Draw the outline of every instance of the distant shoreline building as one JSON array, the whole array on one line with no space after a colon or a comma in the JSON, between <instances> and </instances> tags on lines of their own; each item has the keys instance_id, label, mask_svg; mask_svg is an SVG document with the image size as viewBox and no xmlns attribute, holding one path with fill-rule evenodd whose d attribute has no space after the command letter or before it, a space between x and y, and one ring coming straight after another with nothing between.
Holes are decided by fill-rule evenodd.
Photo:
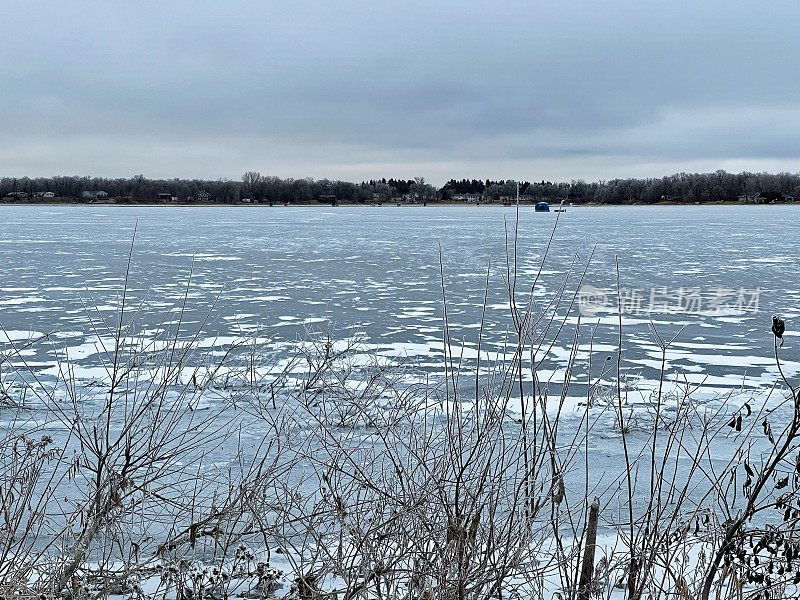
<instances>
[{"instance_id":1,"label":"distant shoreline building","mask_svg":"<svg viewBox=\"0 0 800 600\"><path fill-rule=\"evenodd\" d=\"M104 199L108 197L108 193L106 191L99 190L95 191L82 191L81 197L85 199Z\"/></svg>"}]
</instances>

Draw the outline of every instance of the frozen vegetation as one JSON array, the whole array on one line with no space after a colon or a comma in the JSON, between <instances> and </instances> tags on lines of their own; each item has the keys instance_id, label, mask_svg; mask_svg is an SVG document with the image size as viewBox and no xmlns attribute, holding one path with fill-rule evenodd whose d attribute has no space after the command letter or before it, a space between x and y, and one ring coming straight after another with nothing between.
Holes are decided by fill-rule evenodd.
<instances>
[{"instance_id":1,"label":"frozen vegetation","mask_svg":"<svg viewBox=\"0 0 800 600\"><path fill-rule=\"evenodd\" d=\"M89 293L82 308L89 333L72 345L70 332L3 329L0 363L0 522L0 585L5 596L53 598L379 598L383 599L496 598L793 598L800 594L800 396L793 385L797 365L785 359L786 324L765 322L759 335L771 344L771 359L757 359L757 383L725 387L725 376L705 386L669 364L675 360L725 366L734 361L723 344L683 341L650 319L615 314L622 285L612 295L611 310L595 318L582 317L576 304L592 255L584 255L552 272L554 234L549 231L535 257L517 247L518 236L510 224L499 279L484 271L482 293L471 296L479 318L469 340L454 333L453 314L459 279L449 275L447 259L436 265L439 301L410 308L401 316L437 329L438 341L399 344L327 328L312 316L284 315L306 325L301 339L271 339L251 330L225 336L209 332L214 305L196 317L197 288L210 282L188 272L178 295L165 302L158 289L138 290L135 244L120 279L105 283L112 296L100 301ZM644 356L647 378L627 370L625 325L643 329L650 340ZM498 331L490 314L505 311L505 327ZM290 291L263 292L275 304ZM600 327L615 329L616 337L598 335Z\"/></svg>"}]
</instances>

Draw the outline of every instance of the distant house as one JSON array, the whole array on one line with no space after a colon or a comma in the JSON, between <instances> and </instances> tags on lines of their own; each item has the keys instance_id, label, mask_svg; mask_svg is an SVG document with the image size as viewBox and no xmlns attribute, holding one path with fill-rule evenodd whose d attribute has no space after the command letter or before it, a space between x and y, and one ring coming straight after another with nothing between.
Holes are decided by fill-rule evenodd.
<instances>
[{"instance_id":1,"label":"distant house","mask_svg":"<svg viewBox=\"0 0 800 600\"><path fill-rule=\"evenodd\" d=\"M739 196L739 201L741 202L757 204L783 202L794 202L794 196L789 195L774 191L763 192L763 191L756 194L746 194Z\"/></svg>"},{"instance_id":2,"label":"distant house","mask_svg":"<svg viewBox=\"0 0 800 600\"><path fill-rule=\"evenodd\" d=\"M174 199L173 198L171 193L162 192L157 194L157 200L160 202L170 202Z\"/></svg>"},{"instance_id":3,"label":"distant house","mask_svg":"<svg viewBox=\"0 0 800 600\"><path fill-rule=\"evenodd\" d=\"M334 204L338 204L338 200L336 194L321 194L318 201L321 203L327 203L332 205Z\"/></svg>"},{"instance_id":4,"label":"distant house","mask_svg":"<svg viewBox=\"0 0 800 600\"><path fill-rule=\"evenodd\" d=\"M767 199L763 197L760 192L755 194L743 194L738 197L739 202L746 203L760 204L765 202Z\"/></svg>"},{"instance_id":5,"label":"distant house","mask_svg":"<svg viewBox=\"0 0 800 600\"><path fill-rule=\"evenodd\" d=\"M55 196L56 195L52 192L48 191L49 192L44 192L42 196L45 198L54 198Z\"/></svg>"},{"instance_id":6,"label":"distant house","mask_svg":"<svg viewBox=\"0 0 800 600\"><path fill-rule=\"evenodd\" d=\"M196 198L198 202L206 202L210 201L210 194L203 190L201 190L197 193Z\"/></svg>"},{"instance_id":7,"label":"distant house","mask_svg":"<svg viewBox=\"0 0 800 600\"><path fill-rule=\"evenodd\" d=\"M520 203L524 203L528 202L532 204L535 199L533 195L526 195L522 194L517 197L515 193L515 195L503 195L498 198L503 203L516 203L517 199L518 199Z\"/></svg>"},{"instance_id":8,"label":"distant house","mask_svg":"<svg viewBox=\"0 0 800 600\"><path fill-rule=\"evenodd\" d=\"M475 203L479 202L481 197L480 194L474 193L469 193L465 194L454 194L451 200L471 203Z\"/></svg>"},{"instance_id":9,"label":"distant house","mask_svg":"<svg viewBox=\"0 0 800 600\"><path fill-rule=\"evenodd\" d=\"M82 191L81 197L87 199L103 199L108 197L108 193L106 191L99 190L95 191Z\"/></svg>"},{"instance_id":10,"label":"distant house","mask_svg":"<svg viewBox=\"0 0 800 600\"><path fill-rule=\"evenodd\" d=\"M243 203L252 203L252 199L250 198L244 198L240 201Z\"/></svg>"},{"instance_id":11,"label":"distant house","mask_svg":"<svg viewBox=\"0 0 800 600\"><path fill-rule=\"evenodd\" d=\"M4 197L4 200L12 202L15 201L24 201L28 199L28 194L25 192L17 191L7 193Z\"/></svg>"}]
</instances>

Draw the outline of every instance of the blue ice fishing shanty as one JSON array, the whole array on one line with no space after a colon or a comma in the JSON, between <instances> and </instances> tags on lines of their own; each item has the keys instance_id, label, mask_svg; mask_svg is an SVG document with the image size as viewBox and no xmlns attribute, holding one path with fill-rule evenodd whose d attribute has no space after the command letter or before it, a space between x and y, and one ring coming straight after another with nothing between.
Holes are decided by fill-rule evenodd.
<instances>
[{"instance_id":1,"label":"blue ice fishing shanty","mask_svg":"<svg viewBox=\"0 0 800 600\"><path fill-rule=\"evenodd\" d=\"M535 206L535 211L538 212L549 212L550 208L549 209L549 204L546 202L538 202Z\"/></svg>"}]
</instances>

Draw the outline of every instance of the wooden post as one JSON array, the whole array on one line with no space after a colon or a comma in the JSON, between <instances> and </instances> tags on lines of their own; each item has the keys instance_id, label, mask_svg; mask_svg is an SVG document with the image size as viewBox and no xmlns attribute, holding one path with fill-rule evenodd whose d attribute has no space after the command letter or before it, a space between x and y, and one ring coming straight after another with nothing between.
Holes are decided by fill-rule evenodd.
<instances>
[{"instance_id":1,"label":"wooden post","mask_svg":"<svg viewBox=\"0 0 800 600\"><path fill-rule=\"evenodd\" d=\"M597 531L599 515L599 499L596 497L590 507L587 528L583 561L578 588L578 600L590 600L591 584L593 578Z\"/></svg>"}]
</instances>

